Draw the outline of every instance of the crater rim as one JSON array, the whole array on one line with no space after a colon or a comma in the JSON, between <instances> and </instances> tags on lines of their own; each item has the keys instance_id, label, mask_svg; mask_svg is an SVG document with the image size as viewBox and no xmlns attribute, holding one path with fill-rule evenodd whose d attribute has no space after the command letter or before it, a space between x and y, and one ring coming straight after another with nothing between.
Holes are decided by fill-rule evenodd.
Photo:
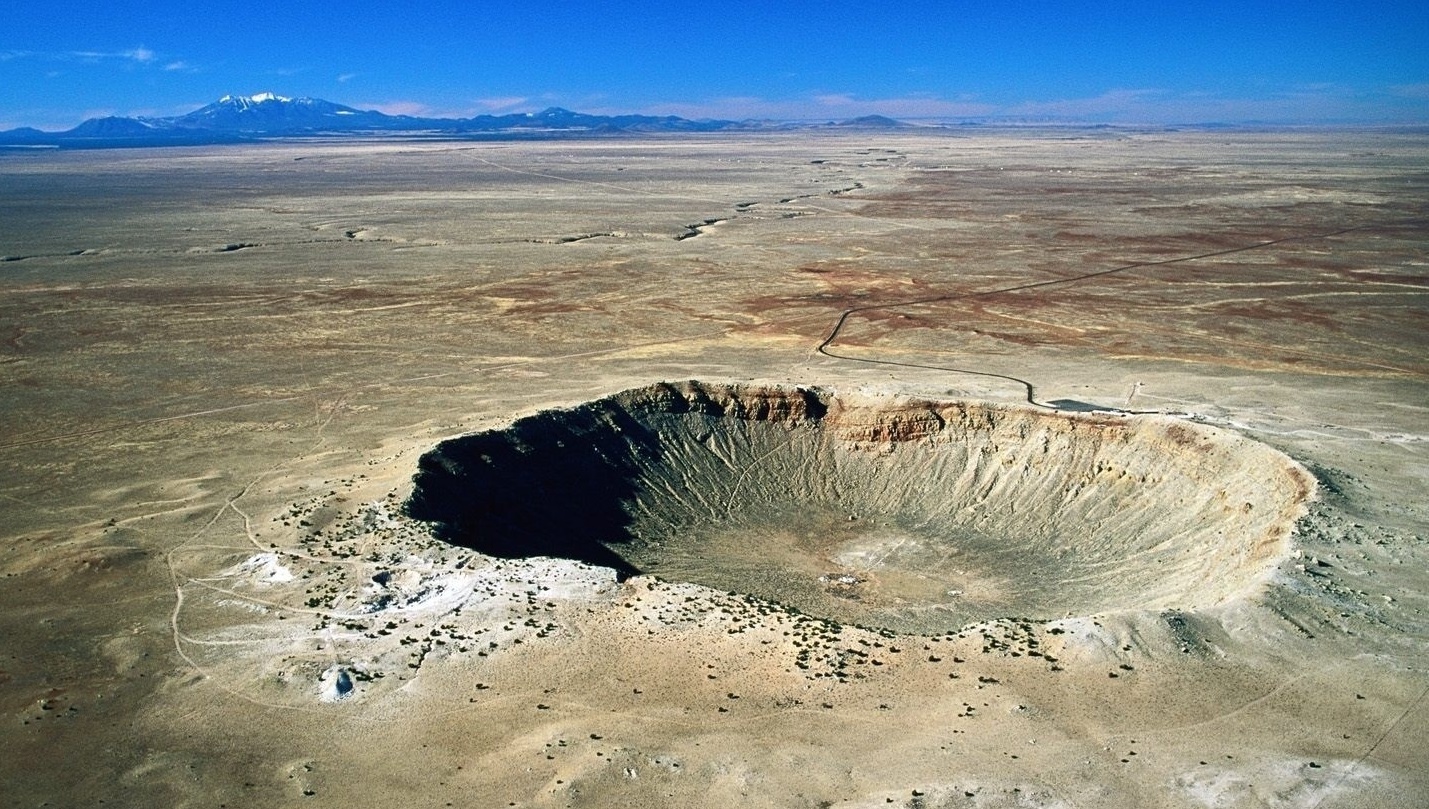
<instances>
[{"instance_id":1,"label":"crater rim","mask_svg":"<svg viewBox=\"0 0 1429 809\"><path fill-rule=\"evenodd\" d=\"M1315 495L1314 476L1286 454L1238 433L1173 416L1061 410L877 389L689 380L653 383L566 407L538 411L496 428L445 439L421 457L406 512L430 524L437 538L501 558L552 556L612 567L623 577L644 574L755 596L830 621L919 634L937 634L995 618L1050 620L1132 610L1201 610L1255 593L1289 552L1293 529Z\"/></svg>"}]
</instances>

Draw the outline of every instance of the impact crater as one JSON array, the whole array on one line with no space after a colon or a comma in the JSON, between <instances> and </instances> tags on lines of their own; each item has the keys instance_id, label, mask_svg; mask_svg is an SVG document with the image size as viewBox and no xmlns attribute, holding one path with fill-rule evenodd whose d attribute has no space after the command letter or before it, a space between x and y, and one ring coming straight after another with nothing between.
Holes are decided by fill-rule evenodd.
<instances>
[{"instance_id":1,"label":"impact crater","mask_svg":"<svg viewBox=\"0 0 1429 809\"><path fill-rule=\"evenodd\" d=\"M407 510L448 541L499 557L558 556L759 597L829 620L928 635L999 617L1049 619L1135 609L1203 609L1251 592L1287 553L1290 534L1315 489L1311 475L1281 452L1242 436L1173 417L1048 411L1030 407L806 387L688 382L649 385L580 405L521 418L507 427L446 440L422 457Z\"/></svg>"}]
</instances>

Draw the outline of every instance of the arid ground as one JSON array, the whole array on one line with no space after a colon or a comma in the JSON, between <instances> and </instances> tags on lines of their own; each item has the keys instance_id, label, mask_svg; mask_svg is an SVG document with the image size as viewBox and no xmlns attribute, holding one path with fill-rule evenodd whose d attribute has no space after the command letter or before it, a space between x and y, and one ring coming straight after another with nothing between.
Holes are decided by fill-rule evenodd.
<instances>
[{"instance_id":1,"label":"arid ground","mask_svg":"<svg viewBox=\"0 0 1429 809\"><path fill-rule=\"evenodd\" d=\"M974 128L487 143L283 142L247 147L0 154L0 802L8 806L1364 807L1424 805L1429 791L1429 136L1395 131L1002 131Z\"/></svg>"}]
</instances>

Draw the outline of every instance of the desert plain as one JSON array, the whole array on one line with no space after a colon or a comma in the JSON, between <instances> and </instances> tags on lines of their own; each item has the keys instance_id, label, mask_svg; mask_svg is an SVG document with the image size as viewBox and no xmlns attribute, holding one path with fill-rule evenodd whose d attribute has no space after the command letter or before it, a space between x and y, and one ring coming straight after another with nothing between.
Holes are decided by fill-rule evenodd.
<instances>
[{"instance_id":1,"label":"desert plain","mask_svg":"<svg viewBox=\"0 0 1429 809\"><path fill-rule=\"evenodd\" d=\"M491 142L305 140L227 147L0 153L0 788L5 806L1375 807L1429 803L1429 443L1429 139L1421 132L1386 130L995 129L970 127Z\"/></svg>"}]
</instances>

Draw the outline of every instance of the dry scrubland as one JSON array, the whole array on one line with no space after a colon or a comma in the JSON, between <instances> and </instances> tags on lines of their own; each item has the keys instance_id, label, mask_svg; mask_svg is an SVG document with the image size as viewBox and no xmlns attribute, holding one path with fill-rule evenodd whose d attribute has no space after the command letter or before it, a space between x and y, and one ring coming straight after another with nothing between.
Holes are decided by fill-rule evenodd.
<instances>
[{"instance_id":1,"label":"dry scrubland","mask_svg":"<svg viewBox=\"0 0 1429 809\"><path fill-rule=\"evenodd\" d=\"M1409 133L973 132L965 134L859 133L534 143L275 143L264 147L0 154L0 510L0 781L7 806L217 806L1342 807L1412 805L1427 801L1429 517L1429 140ZM520 555L531 540L572 559Z\"/></svg>"}]
</instances>

